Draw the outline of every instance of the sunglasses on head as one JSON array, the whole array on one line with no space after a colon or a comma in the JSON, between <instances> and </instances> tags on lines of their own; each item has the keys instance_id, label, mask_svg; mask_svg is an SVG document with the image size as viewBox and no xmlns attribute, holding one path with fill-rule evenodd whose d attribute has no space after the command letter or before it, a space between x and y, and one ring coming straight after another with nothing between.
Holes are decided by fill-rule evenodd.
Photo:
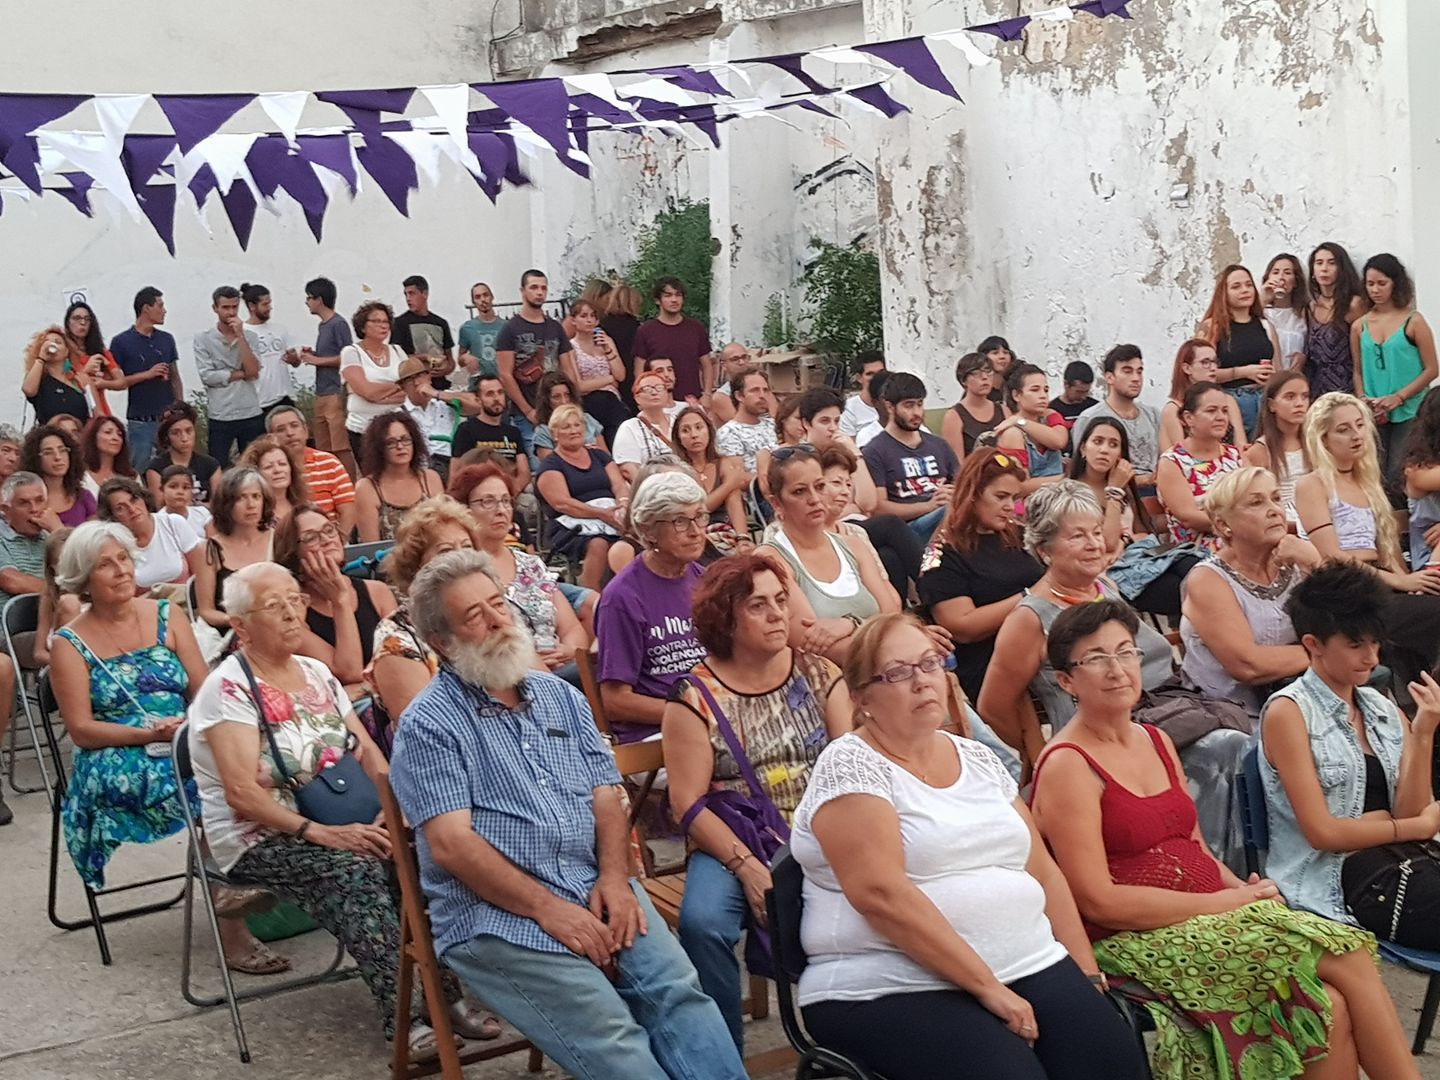
<instances>
[{"instance_id":1,"label":"sunglasses on head","mask_svg":"<svg viewBox=\"0 0 1440 1080\"><path fill-rule=\"evenodd\" d=\"M815 455L816 449L813 444L803 442L792 446L778 447L772 450L772 460L782 462L797 454L802 453L809 455Z\"/></svg>"}]
</instances>

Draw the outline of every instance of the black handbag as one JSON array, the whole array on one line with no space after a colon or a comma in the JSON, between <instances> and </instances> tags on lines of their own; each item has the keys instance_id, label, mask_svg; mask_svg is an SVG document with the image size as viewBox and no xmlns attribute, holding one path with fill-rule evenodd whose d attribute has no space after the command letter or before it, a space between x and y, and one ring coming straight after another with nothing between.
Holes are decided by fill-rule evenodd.
<instances>
[{"instance_id":1,"label":"black handbag","mask_svg":"<svg viewBox=\"0 0 1440 1080\"><path fill-rule=\"evenodd\" d=\"M339 762L318 772L309 782L302 785L288 771L266 715L262 697L252 671L243 652L237 652L237 659L247 679L259 716L260 725L268 740L275 765L295 799L297 811L309 820L321 825L338 826L375 823L381 811L378 791L356 757L347 750Z\"/></svg>"},{"instance_id":2,"label":"black handbag","mask_svg":"<svg viewBox=\"0 0 1440 1080\"><path fill-rule=\"evenodd\" d=\"M1384 940L1408 947L1430 950L1440 948L1440 845L1432 840L1388 843L1346 855L1342 868L1342 888L1346 907L1360 925Z\"/></svg>"}]
</instances>

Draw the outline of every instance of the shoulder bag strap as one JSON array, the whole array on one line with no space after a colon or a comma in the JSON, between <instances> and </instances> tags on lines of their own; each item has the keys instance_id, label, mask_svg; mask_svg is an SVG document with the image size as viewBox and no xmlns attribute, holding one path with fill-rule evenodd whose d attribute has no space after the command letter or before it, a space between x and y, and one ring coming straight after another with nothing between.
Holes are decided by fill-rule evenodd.
<instances>
[{"instance_id":1,"label":"shoulder bag strap","mask_svg":"<svg viewBox=\"0 0 1440 1080\"><path fill-rule=\"evenodd\" d=\"M284 765L283 758L266 715L262 697L252 670L242 650L236 650L235 656L239 665L247 680L253 701L256 707L260 726L268 741L275 766L291 791L297 790L300 786Z\"/></svg>"},{"instance_id":2,"label":"shoulder bag strap","mask_svg":"<svg viewBox=\"0 0 1440 1080\"><path fill-rule=\"evenodd\" d=\"M681 678L698 691L714 717L718 727L734 759L754 798L766 807L767 815L772 818L772 824L788 843L790 830L757 775L735 732L726 715L702 680L692 675L686 675Z\"/></svg>"}]
</instances>

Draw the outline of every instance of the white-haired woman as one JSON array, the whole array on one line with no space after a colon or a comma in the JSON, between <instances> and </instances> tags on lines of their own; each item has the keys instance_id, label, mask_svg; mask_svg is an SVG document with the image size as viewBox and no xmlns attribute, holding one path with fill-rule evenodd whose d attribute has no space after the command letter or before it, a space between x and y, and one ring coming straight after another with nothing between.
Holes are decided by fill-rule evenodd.
<instances>
[{"instance_id":1,"label":"white-haired woman","mask_svg":"<svg viewBox=\"0 0 1440 1080\"><path fill-rule=\"evenodd\" d=\"M1387 613L1387 663L1398 670L1402 685L1436 662L1436 643L1440 641L1440 567L1434 564L1409 572L1401 554L1394 517L1383 483L1376 431L1370 409L1352 394L1332 392L1322 395L1311 407L1302 429L1312 472L1296 481L1295 502L1302 537L1309 539L1323 558L1341 558L1371 566L1394 592Z\"/></svg>"},{"instance_id":2,"label":"white-haired woman","mask_svg":"<svg viewBox=\"0 0 1440 1080\"><path fill-rule=\"evenodd\" d=\"M976 709L1002 740L1019 749L1026 767L1037 762L1045 741L1027 691L1037 698L1053 731L1071 720L1076 705L1046 657L1048 634L1058 615L1072 607L1099 600L1123 601L1114 585L1101 574L1107 562L1103 511L1090 488L1076 481L1061 481L1038 490L1027 500L1026 545L1047 568L1002 624ZM1235 774L1250 737L1241 710L1218 703L1193 701L1186 713L1169 712L1164 725L1180 739L1205 839L1222 858L1239 862L1241 855L1230 777ZM1175 656L1167 640L1148 623L1140 623L1135 635L1143 690L1169 696Z\"/></svg>"},{"instance_id":3,"label":"white-haired woman","mask_svg":"<svg viewBox=\"0 0 1440 1080\"><path fill-rule=\"evenodd\" d=\"M89 522L77 527L65 542L54 578L59 591L76 595L88 605L74 621L55 631L51 646L52 685L65 727L76 749L62 813L65 842L81 878L94 889L103 888L107 861L122 843L150 843L172 835L185 827L174 768L168 754L170 740L184 719L187 700L205 678L206 668L187 620L172 616L171 604L135 596L135 541L126 528L114 522ZM249 974L271 974L288 969L289 963L252 939L239 917L222 920L222 935L228 967Z\"/></svg>"},{"instance_id":4,"label":"white-haired woman","mask_svg":"<svg viewBox=\"0 0 1440 1080\"><path fill-rule=\"evenodd\" d=\"M385 761L353 711L342 685L321 662L295 654L305 629L306 598L291 573L277 563L266 561L248 565L226 578L223 598L239 647L209 674L191 707L190 745L206 834L215 862L236 878L281 892L344 944L375 999L386 1038L394 1037L399 926L396 902L390 886L390 838L380 822L326 826L300 815L286 777L305 785L351 752L377 784L385 775ZM457 985L448 984L460 1033L486 1038L498 1035L498 1024L461 1003ZM412 1051L423 1056L435 1052L434 1031L415 1018L408 1033ZM269 735L282 756L277 764Z\"/></svg>"},{"instance_id":5,"label":"white-haired woman","mask_svg":"<svg viewBox=\"0 0 1440 1080\"><path fill-rule=\"evenodd\" d=\"M598 671L604 703L622 741L644 737L658 730L671 686L705 657L705 650L694 637L691 619L691 596L703 572L698 560L705 546L708 518L703 487L691 476L680 472L661 472L644 479L634 490L627 521L644 546L640 556L618 573L602 592L596 615L596 638L599 643Z\"/></svg>"}]
</instances>

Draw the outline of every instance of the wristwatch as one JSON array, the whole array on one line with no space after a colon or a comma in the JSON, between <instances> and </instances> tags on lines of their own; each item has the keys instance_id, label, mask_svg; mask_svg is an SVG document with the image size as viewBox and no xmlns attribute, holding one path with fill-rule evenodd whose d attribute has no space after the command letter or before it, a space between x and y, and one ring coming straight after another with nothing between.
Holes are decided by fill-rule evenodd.
<instances>
[{"instance_id":1,"label":"wristwatch","mask_svg":"<svg viewBox=\"0 0 1440 1080\"><path fill-rule=\"evenodd\" d=\"M1027 426L1027 419L1023 417L1019 417L1016 421L1016 427L1023 429Z\"/></svg>"}]
</instances>

